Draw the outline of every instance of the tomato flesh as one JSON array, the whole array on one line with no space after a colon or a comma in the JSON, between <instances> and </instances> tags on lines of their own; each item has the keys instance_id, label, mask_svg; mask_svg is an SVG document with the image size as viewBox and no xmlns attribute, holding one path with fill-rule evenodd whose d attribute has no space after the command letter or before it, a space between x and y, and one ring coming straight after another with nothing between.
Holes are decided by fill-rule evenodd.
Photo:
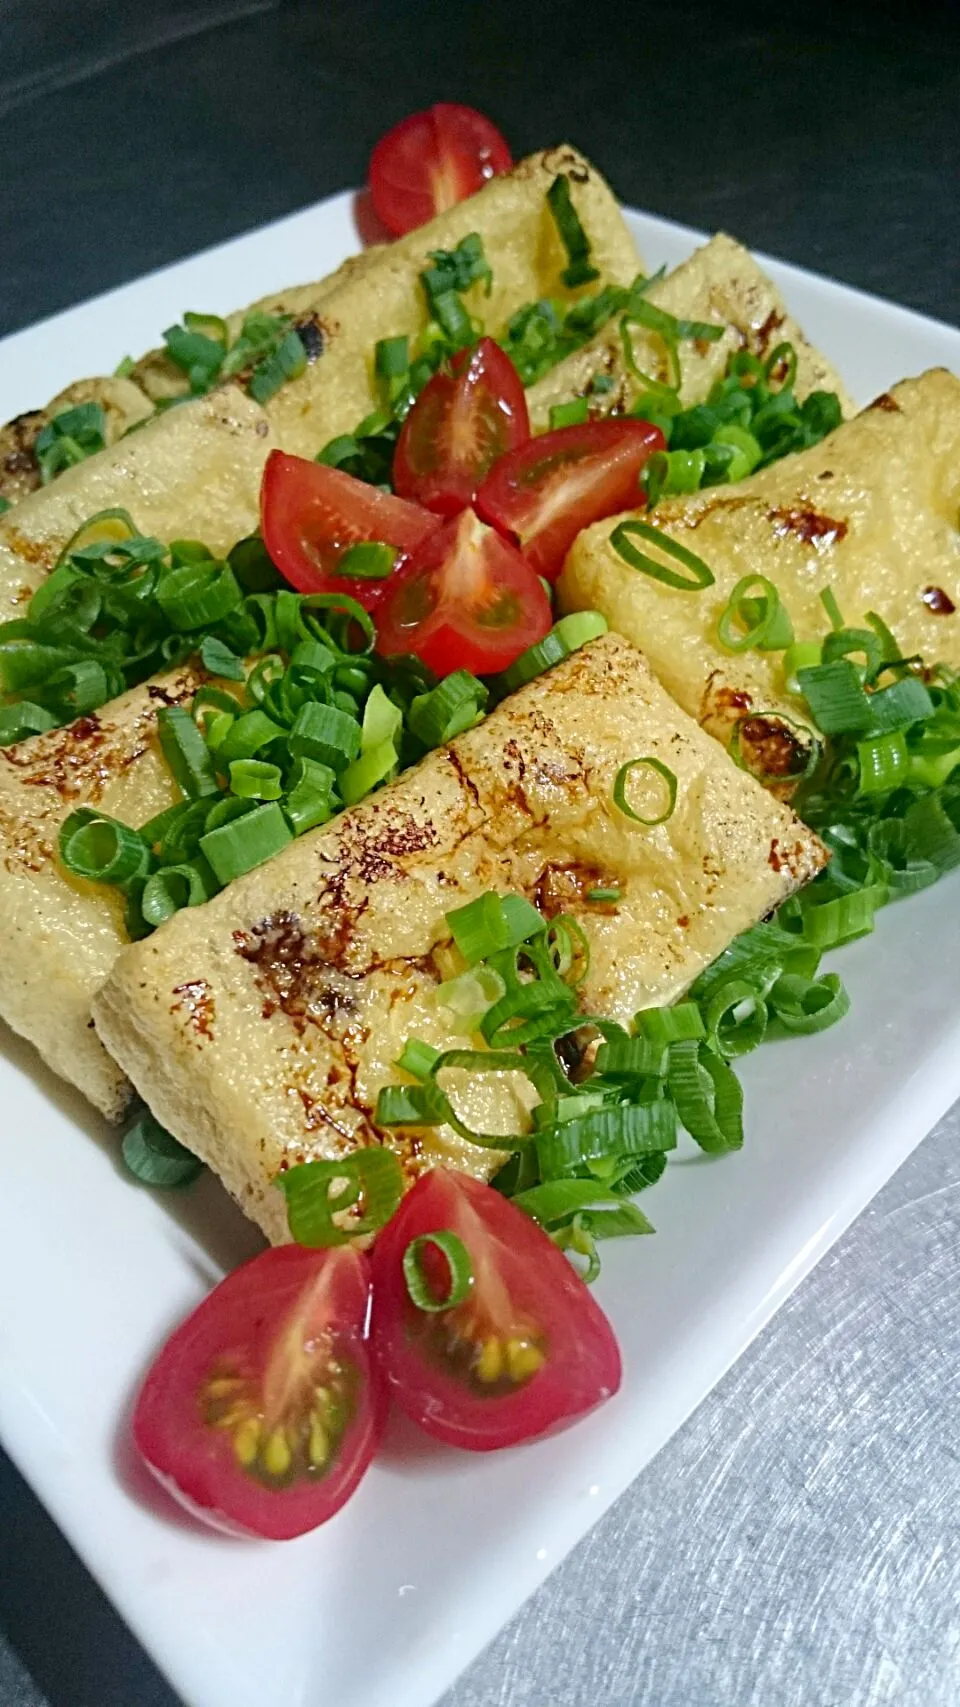
<instances>
[{"instance_id":1,"label":"tomato flesh","mask_svg":"<svg viewBox=\"0 0 960 1707\"><path fill-rule=\"evenodd\" d=\"M491 338L483 337L474 348L454 358L449 371L440 371L429 381L405 419L396 448L393 466L393 482L396 493L446 517L453 516L470 504L493 463L506 452L525 442L531 434L524 387L510 359Z\"/></svg>"},{"instance_id":2,"label":"tomato flesh","mask_svg":"<svg viewBox=\"0 0 960 1707\"><path fill-rule=\"evenodd\" d=\"M137 1448L154 1475L192 1514L229 1533L275 1539L294 1538L329 1520L350 1497L369 1465L383 1430L384 1384L371 1363L366 1337L370 1292L369 1259L349 1246L320 1252L287 1245L264 1252L227 1276L167 1341L144 1382L135 1409L133 1431Z\"/></svg>"},{"instance_id":3,"label":"tomato flesh","mask_svg":"<svg viewBox=\"0 0 960 1707\"><path fill-rule=\"evenodd\" d=\"M620 1352L610 1324L579 1276L541 1228L493 1188L465 1176L435 1168L419 1180L377 1240L372 1256L373 1288L372 1335L374 1354L395 1400L428 1434L468 1450L485 1451L516 1444L565 1427L617 1392L621 1376ZM412 1239L441 1230L451 1231L462 1241L470 1257L474 1277L465 1301L451 1309L427 1312L413 1305L403 1273L403 1256ZM442 1264L423 1265L440 1299L445 1295Z\"/></svg>"},{"instance_id":4,"label":"tomato flesh","mask_svg":"<svg viewBox=\"0 0 960 1707\"><path fill-rule=\"evenodd\" d=\"M266 463L261 490L261 526L266 549L283 578L301 593L346 593L370 611L380 600L385 582L337 574L337 566L349 546L366 541L379 541L395 547L402 558L415 551L439 525L436 515L343 472L303 458L273 450Z\"/></svg>"},{"instance_id":5,"label":"tomato flesh","mask_svg":"<svg viewBox=\"0 0 960 1707\"><path fill-rule=\"evenodd\" d=\"M440 677L462 668L478 674L497 673L548 632L553 618L544 588L523 556L493 529L484 525L470 508L454 520L439 528L389 581L377 611L378 649L383 655L414 653Z\"/></svg>"},{"instance_id":6,"label":"tomato flesh","mask_svg":"<svg viewBox=\"0 0 960 1707\"><path fill-rule=\"evenodd\" d=\"M650 423L628 417L581 424L546 433L507 453L493 467L477 494L476 509L483 519L516 539L537 573L551 580L558 576L573 540L584 527L644 501L637 479L649 456L666 446L661 431Z\"/></svg>"},{"instance_id":7,"label":"tomato flesh","mask_svg":"<svg viewBox=\"0 0 960 1707\"><path fill-rule=\"evenodd\" d=\"M400 237L479 190L490 178L511 168L513 162L506 140L491 121L473 108L455 103L439 103L400 122L378 142L370 159L369 182L374 211L389 231Z\"/></svg>"}]
</instances>

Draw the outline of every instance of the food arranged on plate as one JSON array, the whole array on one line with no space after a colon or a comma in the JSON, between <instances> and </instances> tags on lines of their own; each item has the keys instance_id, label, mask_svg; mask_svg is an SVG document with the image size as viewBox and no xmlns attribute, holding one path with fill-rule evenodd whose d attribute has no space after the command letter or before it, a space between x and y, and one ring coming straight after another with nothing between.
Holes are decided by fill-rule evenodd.
<instances>
[{"instance_id":1,"label":"food arranged on plate","mask_svg":"<svg viewBox=\"0 0 960 1707\"><path fill-rule=\"evenodd\" d=\"M443 104L398 125L374 150L371 199L392 240L230 317L192 310L110 378L83 380L0 433L0 890L14 947L0 968L0 1014L109 1119L127 1119L123 1156L146 1184L184 1186L206 1163L272 1245L221 1283L163 1349L140 1394L133 1429L143 1458L184 1504L229 1531L285 1539L321 1524L347 1501L375 1454L391 1398L436 1438L476 1451L527 1441L577 1419L617 1391L621 1365L613 1331L590 1292L602 1240L654 1231L640 1203L680 1142L719 1156L743 1146L743 1096L734 1063L765 1041L815 1034L844 1017L849 998L822 954L872 930L876 911L960 865L960 641L960 380L941 369L905 380L860 413L750 254L721 233L669 274L650 273L597 169L566 145L511 166L507 145L482 114Z\"/></svg>"}]
</instances>

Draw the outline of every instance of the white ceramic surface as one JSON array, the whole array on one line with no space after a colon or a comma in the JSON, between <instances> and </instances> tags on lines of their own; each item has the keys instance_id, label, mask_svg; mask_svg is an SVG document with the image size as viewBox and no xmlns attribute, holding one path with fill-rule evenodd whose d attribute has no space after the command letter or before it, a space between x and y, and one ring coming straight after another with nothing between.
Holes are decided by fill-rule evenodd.
<instances>
[{"instance_id":1,"label":"white ceramic surface","mask_svg":"<svg viewBox=\"0 0 960 1707\"><path fill-rule=\"evenodd\" d=\"M748 1138L742 1155L712 1163L684 1150L647 1202L658 1236L606 1247L598 1293L620 1336L627 1375L619 1398L576 1430L538 1446L483 1459L438 1449L396 1424L383 1457L346 1511L322 1532L282 1547L235 1543L186 1526L140 1476L126 1445L125 1416L136 1381L163 1336L223 1270L257 1247L255 1237L210 1178L185 1197L149 1195L117 1169L115 1140L75 1095L42 1070L27 1047L0 1030L0 1439L189 1707L428 1707L664 1442L960 1091L960 877L882 914L877 934L837 955L854 1004L844 1025L820 1037L766 1047L744 1065ZM185 307L225 310L294 279L321 276L356 246L350 195L341 196L64 314L0 343L0 419L42 401L79 372L109 371L125 353L146 348ZM864 402L899 377L938 362L960 369L960 333L786 266L770 263L792 309ZM696 233L636 214L631 220L647 264L676 263L695 245Z\"/></svg>"}]
</instances>

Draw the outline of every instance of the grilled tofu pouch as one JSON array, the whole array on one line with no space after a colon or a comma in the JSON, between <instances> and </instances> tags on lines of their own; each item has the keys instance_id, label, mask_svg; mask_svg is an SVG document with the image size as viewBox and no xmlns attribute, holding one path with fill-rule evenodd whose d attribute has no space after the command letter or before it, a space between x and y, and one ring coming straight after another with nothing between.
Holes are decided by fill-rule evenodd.
<instances>
[{"instance_id":1,"label":"grilled tofu pouch","mask_svg":"<svg viewBox=\"0 0 960 1707\"><path fill-rule=\"evenodd\" d=\"M584 1010L627 1021L639 1007L673 1000L731 940L818 871L827 855L812 833L733 764L660 687L641 655L614 636L602 637L504 701L483 723L427 757L388 787L299 841L195 912L174 916L151 938L123 950L93 1007L98 1036L166 1127L211 1165L247 1213L277 1242L286 1238L283 1198L271 1181L286 1166L383 1142L397 1146L410 1178L440 1158L480 1176L494 1171L499 1159L442 1127L400 1137L376 1130L372 1114L380 1087L398 1077L393 1064L410 1035L444 1047L458 1043L451 1013L437 998L437 985L454 970L445 913L490 889L525 893L547 914L573 913L590 938L590 965L581 993ZM640 754L657 758L678 777L677 805L667 822L641 829L613 803L614 782L623 764ZM527 1129L529 1084L516 1074L483 1074L454 1086L464 1117L475 1130L515 1132ZM587 890L614 884L621 892L615 909L587 902Z\"/></svg>"},{"instance_id":2,"label":"grilled tofu pouch","mask_svg":"<svg viewBox=\"0 0 960 1707\"><path fill-rule=\"evenodd\" d=\"M631 282L640 260L604 180L568 148L541 153L388 251L371 251L317 286L301 287L258 305L299 319L322 309L323 337L304 375L262 408L235 382L151 418L141 429L63 473L0 521L0 595L10 615L19 615L78 526L102 508L122 506L143 531L163 539L198 537L220 553L256 526L262 463L276 446L314 450L330 435L350 429L380 398L372 360L376 338L423 326L427 313L418 277L428 256L476 230L483 239L495 278L489 300L478 287L476 306L491 327L503 323L518 304L557 289L564 255L544 194L558 172L565 171L603 283ZM2 881L9 885L8 911L17 921L17 962L0 976L0 1013L105 1112L116 1117L129 1094L123 1076L96 1041L89 1024L89 1001L124 939L119 908L112 896L64 876L54 854L58 824L74 806L91 805L138 826L175 797L155 744L155 718L170 688L162 680L137 688L74 726L0 753ZM743 342L762 350L777 330L798 345L798 388L834 380L791 322L777 322L783 304L744 251L721 237L654 289L671 312L722 320L727 328L718 343L684 347L684 401L710 386L730 350ZM531 409L543 419L558 385L568 398L575 383L567 361L530 388ZM156 352L137 374L140 385L162 397L184 377ZM643 365L657 360L655 348L642 352L643 329L634 329L634 348ZM46 1003L45 984L58 981L57 1012Z\"/></svg>"},{"instance_id":3,"label":"grilled tofu pouch","mask_svg":"<svg viewBox=\"0 0 960 1707\"><path fill-rule=\"evenodd\" d=\"M7 930L6 952L0 959L0 1013L11 1027L35 1045L46 1062L112 1120L121 1116L129 1099L129 1085L96 1036L90 1016L90 1001L126 942L123 899L114 891L69 877L58 862L58 832L63 819L76 805L88 805L138 824L175 803L181 796L156 739L156 708L188 702L204 677L187 667L112 702L100 712L0 751L0 899Z\"/></svg>"},{"instance_id":4,"label":"grilled tofu pouch","mask_svg":"<svg viewBox=\"0 0 960 1707\"><path fill-rule=\"evenodd\" d=\"M493 271L488 290L479 281L464 294L465 306L493 332L499 332L516 310L547 295L572 303L584 292L567 290L559 278L568 260L545 195L559 173L568 175L574 205L587 236L600 284L631 284L642 264L615 197L597 170L573 149L565 146L534 154L472 196L400 240L347 261L328 279L275 294L245 311L289 315L302 338L307 365L300 377L284 383L264 405L264 416L283 450L313 457L333 435L350 431L379 404L381 391L374 370L374 346L382 336L417 335L426 328L430 315L419 277L436 251L451 251L467 235L478 233ZM129 381L127 422L117 413L114 425L121 431L146 415L153 404L190 396L188 379L163 351L153 351L134 367ZM12 457L6 472L20 484L0 489L10 500L41 481L35 454L36 435L63 400L45 410L10 423L0 444L0 469ZM162 438L182 409L191 412L200 405L188 399L141 430ZM86 381L94 399L106 403L111 381ZM235 337L245 316L242 312L226 322L228 336Z\"/></svg>"},{"instance_id":5,"label":"grilled tofu pouch","mask_svg":"<svg viewBox=\"0 0 960 1707\"><path fill-rule=\"evenodd\" d=\"M678 397L685 408L704 400L736 351L747 351L761 360L768 360L779 344L790 343L797 357L793 390L800 402L819 389L837 393L844 416L853 415L856 408L833 367L810 342L786 307L779 290L744 247L721 232L664 278L649 285L643 300L682 321L698 321L723 327L722 336L714 341L694 340L683 343ZM592 414L620 414L630 410L649 389L641 375L659 384L674 383L663 338L635 323L623 328L615 315L590 342L567 358L531 387L528 400L534 432L548 427L550 408L576 395L591 394Z\"/></svg>"},{"instance_id":6,"label":"grilled tofu pouch","mask_svg":"<svg viewBox=\"0 0 960 1707\"><path fill-rule=\"evenodd\" d=\"M694 550L716 577L712 586L683 592L627 565L610 541L623 516L603 521L580 534L569 554L558 590L563 610L600 609L615 630L642 647L657 675L680 705L721 740L728 741L735 725L751 713L778 712L803 719L798 702L786 693L780 652L730 653L720 642L716 626L736 584L746 575L763 575L773 582L789 614L797 641L821 639L828 625L819 592L831 588L846 622L861 626L868 612L878 613L894 632L902 654L960 666L960 379L941 369L901 383L811 449L792 455L736 485L707 489L688 498L661 500L649 518L664 534Z\"/></svg>"}]
</instances>

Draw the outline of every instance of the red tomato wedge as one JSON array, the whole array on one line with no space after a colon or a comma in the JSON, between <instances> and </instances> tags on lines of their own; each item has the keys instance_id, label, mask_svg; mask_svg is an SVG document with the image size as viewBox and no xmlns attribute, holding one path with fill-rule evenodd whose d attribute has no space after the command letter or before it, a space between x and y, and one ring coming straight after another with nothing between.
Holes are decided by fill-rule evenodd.
<instances>
[{"instance_id":1,"label":"red tomato wedge","mask_svg":"<svg viewBox=\"0 0 960 1707\"><path fill-rule=\"evenodd\" d=\"M415 551L439 524L436 515L337 469L274 450L267 459L261 490L261 525L266 548L277 569L294 588L304 593L346 593L370 610L380 599L385 582L337 574L337 566L349 546L373 540L395 547L403 557Z\"/></svg>"},{"instance_id":2,"label":"red tomato wedge","mask_svg":"<svg viewBox=\"0 0 960 1707\"><path fill-rule=\"evenodd\" d=\"M450 370L439 372L429 381L403 423L393 460L393 484L398 496L415 501L440 515L453 516L470 503L491 467L500 456L529 440L530 430L525 393L519 375L508 357L492 339L483 337L473 349L454 357Z\"/></svg>"},{"instance_id":3,"label":"red tomato wedge","mask_svg":"<svg viewBox=\"0 0 960 1707\"><path fill-rule=\"evenodd\" d=\"M479 190L490 178L511 168L512 160L508 144L493 123L477 110L460 104L439 103L400 122L378 142L371 157L368 180L375 212L388 230L400 237Z\"/></svg>"},{"instance_id":4,"label":"red tomato wedge","mask_svg":"<svg viewBox=\"0 0 960 1707\"><path fill-rule=\"evenodd\" d=\"M469 1450L492 1450L532 1439L571 1423L617 1392L621 1377L620 1352L610 1324L579 1276L541 1228L494 1189L466 1176L436 1168L420 1179L376 1241L372 1258L374 1299L371 1330L375 1357L398 1404L430 1435ZM404 1272L404 1255L413 1241L440 1231L455 1234L469 1257L473 1275L464 1301L451 1308L421 1309L411 1299ZM450 1295L452 1270L444 1253L427 1240L420 1248L422 1265L435 1305Z\"/></svg>"},{"instance_id":5,"label":"red tomato wedge","mask_svg":"<svg viewBox=\"0 0 960 1707\"><path fill-rule=\"evenodd\" d=\"M458 518L437 530L388 582L377 610L378 650L384 655L414 653L440 677L462 668L479 675L498 672L546 634L552 623L550 604L543 587L524 557L494 530L481 523L472 509L465 509Z\"/></svg>"},{"instance_id":6,"label":"red tomato wedge","mask_svg":"<svg viewBox=\"0 0 960 1707\"><path fill-rule=\"evenodd\" d=\"M537 573L555 580L574 538L586 526L643 502L637 477L650 455L666 446L660 429L639 419L621 418L576 425L541 435L505 455L492 468L477 496L476 509L484 520L516 538Z\"/></svg>"},{"instance_id":7,"label":"red tomato wedge","mask_svg":"<svg viewBox=\"0 0 960 1707\"><path fill-rule=\"evenodd\" d=\"M365 1336L370 1294L369 1259L349 1246L320 1251L287 1246L264 1252L227 1276L173 1334L152 1366L138 1398L133 1423L135 1443L148 1466L169 1491L196 1516L230 1533L280 1540L302 1535L332 1517L350 1497L369 1465L381 1433L385 1407L383 1384L371 1362Z\"/></svg>"}]
</instances>

